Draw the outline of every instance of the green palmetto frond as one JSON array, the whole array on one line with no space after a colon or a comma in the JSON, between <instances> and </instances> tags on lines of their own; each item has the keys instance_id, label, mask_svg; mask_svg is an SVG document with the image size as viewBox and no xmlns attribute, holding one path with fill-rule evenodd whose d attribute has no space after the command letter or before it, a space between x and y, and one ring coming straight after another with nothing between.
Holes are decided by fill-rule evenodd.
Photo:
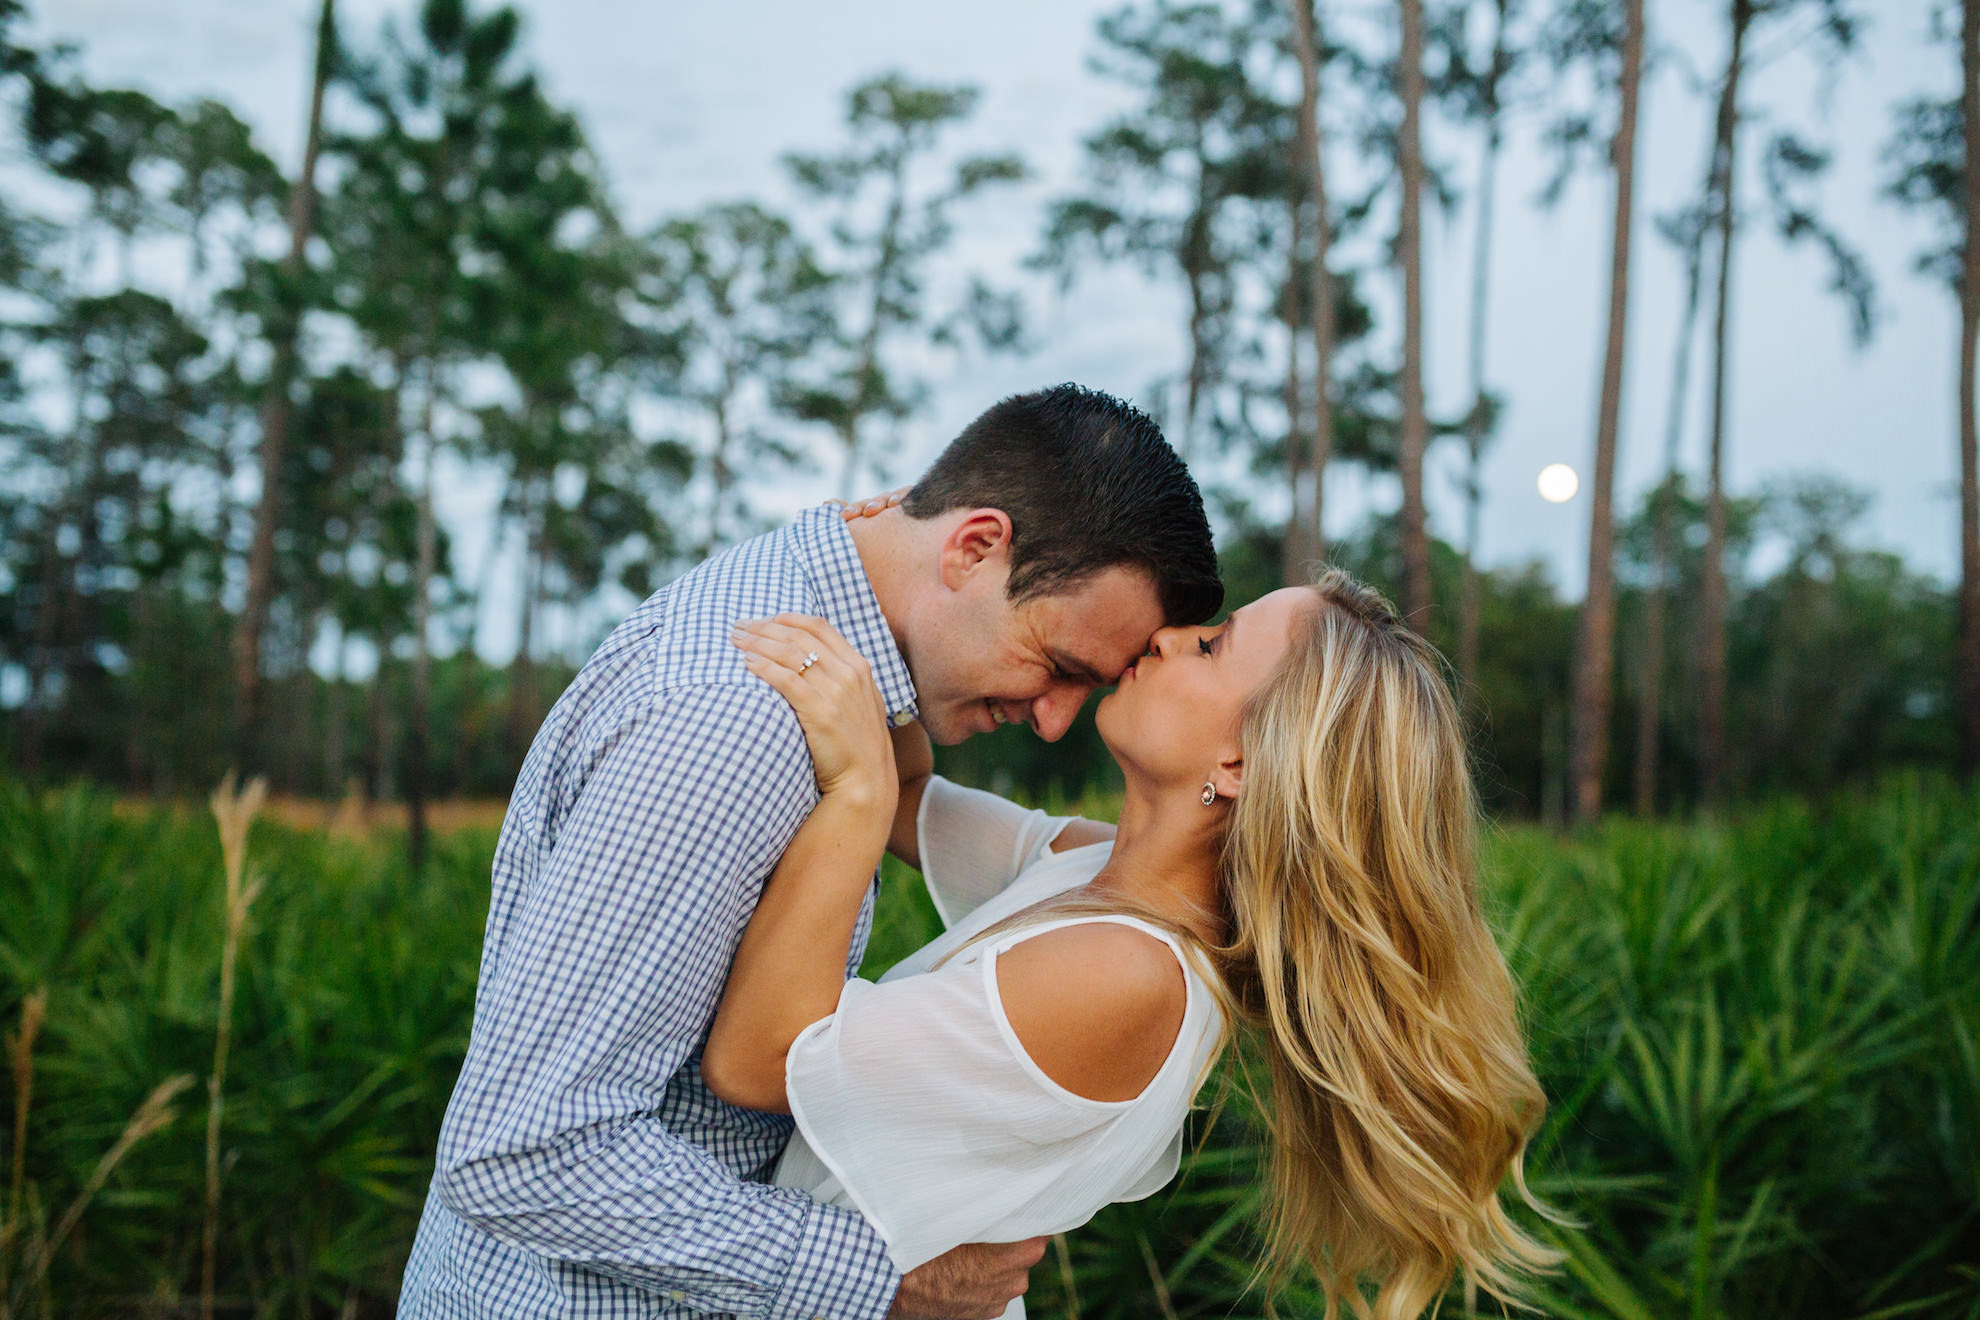
<instances>
[{"instance_id":1,"label":"green palmetto frond","mask_svg":"<svg viewBox=\"0 0 1980 1320\"><path fill-rule=\"evenodd\" d=\"M1787 800L1715 825L1612 823L1576 840L1510 827L1487 839L1484 896L1521 989L1531 1051L1551 1104L1528 1158L1531 1187L1573 1224L1526 1223L1568 1257L1530 1296L1538 1314L1591 1319L1964 1316L1980 1297L1970 1266L1980 1248L1980 794L1942 781L1909 778L1812 807ZM355 840L258 824L253 869L267 878L239 957L222 1160L226 1182L216 1290L271 1313L326 1316L383 1307L394 1294L425 1191L441 1116L467 1042L494 839L487 831L440 836L416 884L393 834ZM0 1011L14 1031L24 996L46 983L12 1277L76 1200L158 1080L211 1067L223 931L212 912L222 853L212 825L187 811L126 812L88 790L38 795L0 784ZM1262 1200L1257 1118L1238 1089L1192 1124L1180 1179L1149 1201L1110 1207L1045 1257L1027 1301L1035 1320L1078 1320L1321 1315L1310 1279L1269 1295L1257 1276ZM188 1298L196 1293L203 1178L200 1125L180 1121L127 1147L44 1277L55 1313L96 1314L133 1295ZM929 938L940 926L917 876L889 862L867 963L871 975ZM1482 1297L1469 1313L1455 1285L1442 1314L1500 1314ZM1105 817L1114 804L1099 798L1070 808Z\"/></svg>"}]
</instances>

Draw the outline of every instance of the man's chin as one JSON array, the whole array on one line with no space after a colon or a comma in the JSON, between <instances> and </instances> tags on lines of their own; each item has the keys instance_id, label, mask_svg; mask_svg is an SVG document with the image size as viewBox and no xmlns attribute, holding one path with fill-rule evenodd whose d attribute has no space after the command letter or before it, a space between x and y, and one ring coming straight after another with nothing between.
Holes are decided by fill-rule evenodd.
<instances>
[{"instance_id":1,"label":"man's chin","mask_svg":"<svg viewBox=\"0 0 1980 1320\"><path fill-rule=\"evenodd\" d=\"M920 721L933 744L946 746L959 744L974 736L992 732L1002 725L994 718L988 701L975 700L935 710L924 709Z\"/></svg>"},{"instance_id":2,"label":"man's chin","mask_svg":"<svg viewBox=\"0 0 1980 1320\"><path fill-rule=\"evenodd\" d=\"M978 723L961 718L962 713L954 710L936 711L923 710L920 721L931 742L943 746L956 745L976 734L984 731Z\"/></svg>"}]
</instances>

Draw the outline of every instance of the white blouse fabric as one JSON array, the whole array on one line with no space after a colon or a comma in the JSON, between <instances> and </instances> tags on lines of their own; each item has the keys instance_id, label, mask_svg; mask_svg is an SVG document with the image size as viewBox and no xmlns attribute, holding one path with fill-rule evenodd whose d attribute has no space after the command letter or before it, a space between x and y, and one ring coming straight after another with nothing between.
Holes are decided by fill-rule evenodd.
<instances>
[{"instance_id":1,"label":"white blouse fabric","mask_svg":"<svg viewBox=\"0 0 1980 1320\"><path fill-rule=\"evenodd\" d=\"M1050 844L1067 822L937 778L926 786L917 823L922 871L947 931L874 982L848 981L834 1013L801 1032L787 1057L787 1090L797 1129L774 1181L862 1213L885 1239L895 1266L904 1273L962 1243L1011 1241L1074 1229L1111 1202L1141 1199L1163 1187L1178 1170L1184 1117L1223 1037L1223 1019L1205 976L1164 929L1122 914L1045 919L961 949L978 932L1039 901L1088 882L1108 858L1109 842L1053 854ZM1038 933L1087 922L1119 922L1167 943L1183 967L1187 992L1184 1019L1166 1062L1139 1096L1119 1103L1090 1100L1057 1085L1027 1054L1004 1013L995 973L998 955ZM1023 1317L1021 1298L1005 1315Z\"/></svg>"}]
</instances>

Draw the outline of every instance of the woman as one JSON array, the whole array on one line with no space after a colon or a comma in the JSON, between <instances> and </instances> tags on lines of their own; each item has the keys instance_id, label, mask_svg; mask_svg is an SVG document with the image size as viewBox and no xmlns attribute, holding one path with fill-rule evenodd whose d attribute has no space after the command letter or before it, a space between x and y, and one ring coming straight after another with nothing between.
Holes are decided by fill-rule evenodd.
<instances>
[{"instance_id":1,"label":"woman","mask_svg":"<svg viewBox=\"0 0 1980 1320\"><path fill-rule=\"evenodd\" d=\"M750 669L791 700L812 747L822 799L770 880L743 939L701 1064L705 1081L731 1103L792 1112L799 1126L777 1180L866 1213L904 1271L963 1241L1004 1241L1073 1228L1110 1201L1149 1195L1175 1173L1184 1113L1231 1026L1249 1032L1270 1069L1268 1262L1274 1274L1309 1265L1334 1304L1353 1303L1359 1280L1374 1281L1379 1320L1418 1316L1462 1268L1468 1282L1511 1298L1519 1275L1557 1260L1507 1218L1497 1192L1509 1170L1523 1199L1522 1154L1545 1106L1519 1036L1510 979L1481 915L1472 877L1475 807L1458 714L1433 651L1376 594L1337 571L1240 608L1220 627L1163 629L1097 710L1098 727L1126 780L1118 833L1093 822L1052 820L929 776L926 746L907 743L898 769L865 662L821 622L788 616L738 627ZM876 984L842 979L853 925L883 846L922 868L949 931Z\"/></svg>"}]
</instances>

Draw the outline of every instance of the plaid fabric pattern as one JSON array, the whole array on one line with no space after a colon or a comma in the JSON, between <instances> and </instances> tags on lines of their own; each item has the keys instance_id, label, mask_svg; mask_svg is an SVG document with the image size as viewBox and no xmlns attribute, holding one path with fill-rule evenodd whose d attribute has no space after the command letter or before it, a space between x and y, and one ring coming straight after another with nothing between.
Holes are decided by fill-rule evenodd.
<instances>
[{"instance_id":1,"label":"plaid fabric pattern","mask_svg":"<svg viewBox=\"0 0 1980 1320\"><path fill-rule=\"evenodd\" d=\"M884 1315L899 1284L880 1238L860 1216L763 1182L791 1132L790 1118L737 1109L718 1100L700 1080L699 1059L733 952L769 872L818 798L802 731L781 697L746 671L727 634L734 620L796 611L825 616L869 659L894 723L917 717L914 689L839 514L823 507L703 564L646 600L593 655L545 719L520 772L499 839L470 1046L440 1133L437 1166L403 1285L399 1314L407 1320L507 1317L763 1317L767 1320L857 1320ZM875 891L869 890L854 937L848 976L857 968L870 932Z\"/></svg>"}]
</instances>

